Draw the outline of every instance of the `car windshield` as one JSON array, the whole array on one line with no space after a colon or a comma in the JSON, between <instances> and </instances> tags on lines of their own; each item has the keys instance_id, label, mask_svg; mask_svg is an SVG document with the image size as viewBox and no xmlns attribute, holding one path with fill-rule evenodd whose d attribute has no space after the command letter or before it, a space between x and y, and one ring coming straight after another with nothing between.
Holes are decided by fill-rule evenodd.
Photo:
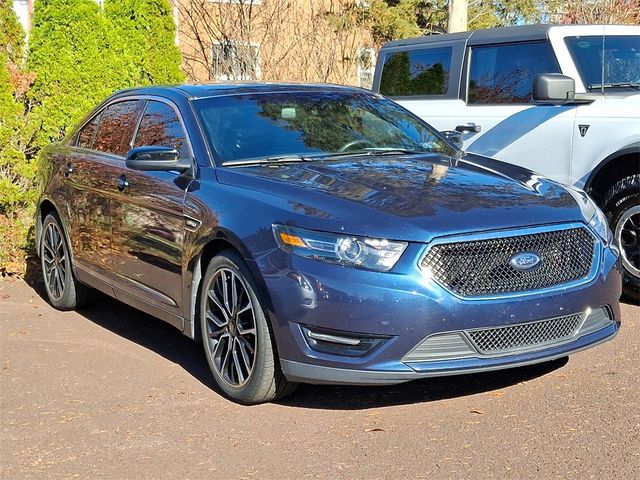
<instances>
[{"instance_id":1,"label":"car windshield","mask_svg":"<svg viewBox=\"0 0 640 480\"><path fill-rule=\"evenodd\" d=\"M254 159L277 160L304 160L356 154L373 155L391 153L437 152L450 156L457 156L459 152L435 133L428 125L395 103L382 97L364 92L317 91L316 92L255 93L206 98L194 102L207 137L223 164L231 165Z\"/></svg>"},{"instance_id":2,"label":"car windshield","mask_svg":"<svg viewBox=\"0 0 640 480\"><path fill-rule=\"evenodd\" d=\"M590 90L608 88L640 88L640 35L607 35L605 36L583 36L567 37L565 41L586 87Z\"/></svg>"}]
</instances>

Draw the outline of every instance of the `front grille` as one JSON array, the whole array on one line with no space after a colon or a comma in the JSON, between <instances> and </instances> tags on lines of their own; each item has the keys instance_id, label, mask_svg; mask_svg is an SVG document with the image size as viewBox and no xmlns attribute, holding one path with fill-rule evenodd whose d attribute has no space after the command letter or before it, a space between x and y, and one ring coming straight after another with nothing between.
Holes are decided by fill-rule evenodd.
<instances>
[{"instance_id":1,"label":"front grille","mask_svg":"<svg viewBox=\"0 0 640 480\"><path fill-rule=\"evenodd\" d=\"M464 297L487 296L538 290L586 278L591 271L597 240L583 227L567 229L515 236L437 244L431 247L421 263L422 268L429 271L435 280L453 292ZM518 270L509 264L514 255L524 252L534 252L542 260L537 268L529 270Z\"/></svg>"},{"instance_id":2,"label":"front grille","mask_svg":"<svg viewBox=\"0 0 640 480\"><path fill-rule=\"evenodd\" d=\"M572 337L580 326L584 317L584 314L575 314L537 322L487 329L465 331L475 348L482 354L489 355L504 354L519 350L533 348L554 343L559 343Z\"/></svg>"}]
</instances>

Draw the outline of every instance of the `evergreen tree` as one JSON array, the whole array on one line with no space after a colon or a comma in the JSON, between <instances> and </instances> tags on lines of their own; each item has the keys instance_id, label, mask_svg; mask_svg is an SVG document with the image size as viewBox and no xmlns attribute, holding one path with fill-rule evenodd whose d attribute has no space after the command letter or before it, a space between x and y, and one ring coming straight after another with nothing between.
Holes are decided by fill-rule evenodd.
<instances>
[{"instance_id":1,"label":"evergreen tree","mask_svg":"<svg viewBox=\"0 0 640 480\"><path fill-rule=\"evenodd\" d=\"M35 104L34 112L42 123L36 142L39 147L59 139L94 106L114 91L135 84L134 62L123 40L116 35L97 3L92 0L38 0L35 4L32 30L29 45L28 67L37 75L29 97Z\"/></svg>"},{"instance_id":2,"label":"evergreen tree","mask_svg":"<svg viewBox=\"0 0 640 480\"><path fill-rule=\"evenodd\" d=\"M135 63L138 84L142 85L153 84L166 84L179 83L184 80L184 75L180 68L181 58L179 50L175 44L175 26L170 5L168 0L105 0L105 13L113 25L117 34L127 42L127 47Z\"/></svg>"},{"instance_id":3,"label":"evergreen tree","mask_svg":"<svg viewBox=\"0 0 640 480\"><path fill-rule=\"evenodd\" d=\"M11 0L0 0L0 48L6 56L8 61L19 66L23 62L25 35L23 30L13 9Z\"/></svg>"}]
</instances>

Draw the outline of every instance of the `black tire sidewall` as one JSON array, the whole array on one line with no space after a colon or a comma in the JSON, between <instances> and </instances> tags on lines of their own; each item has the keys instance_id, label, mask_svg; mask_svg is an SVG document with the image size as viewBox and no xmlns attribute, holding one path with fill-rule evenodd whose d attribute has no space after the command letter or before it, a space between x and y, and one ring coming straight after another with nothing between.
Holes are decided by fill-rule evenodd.
<instances>
[{"instance_id":1,"label":"black tire sidewall","mask_svg":"<svg viewBox=\"0 0 640 480\"><path fill-rule=\"evenodd\" d=\"M202 340L208 365L218 388L228 397L241 403L250 404L272 400L275 396L267 396L266 387L273 383L277 364L276 354L262 300L258 297L258 289L251 273L240 257L231 251L224 251L213 258L209 264L203 277L201 284L199 312ZM255 310L256 336L256 355L253 369L249 381L241 387L235 387L226 383L215 370L209 346L205 312L207 295L206 290L212 278L219 269L224 267L233 270L243 278L248 288L252 303L256 306Z\"/></svg>"},{"instance_id":2,"label":"black tire sidewall","mask_svg":"<svg viewBox=\"0 0 640 480\"><path fill-rule=\"evenodd\" d=\"M614 235L614 241L618 247L615 233L618 223L626 211L634 206L640 205L640 189L632 184L627 188L619 188L611 191L604 208L610 227ZM623 274L623 293L636 302L640 302L640 279L627 270L621 262Z\"/></svg>"}]
</instances>

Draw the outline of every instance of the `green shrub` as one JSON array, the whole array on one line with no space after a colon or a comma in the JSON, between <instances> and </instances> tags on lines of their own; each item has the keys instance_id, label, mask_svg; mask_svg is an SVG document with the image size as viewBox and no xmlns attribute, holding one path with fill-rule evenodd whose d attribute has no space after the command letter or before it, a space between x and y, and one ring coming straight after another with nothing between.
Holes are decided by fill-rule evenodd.
<instances>
[{"instance_id":1,"label":"green shrub","mask_svg":"<svg viewBox=\"0 0 640 480\"><path fill-rule=\"evenodd\" d=\"M180 68L181 60L180 52L175 43L175 27L169 0L106 0L104 6L106 15L115 29L117 35L127 40L127 46L134 60L136 72L136 81L137 85L181 83L184 79L184 74Z\"/></svg>"}]
</instances>

